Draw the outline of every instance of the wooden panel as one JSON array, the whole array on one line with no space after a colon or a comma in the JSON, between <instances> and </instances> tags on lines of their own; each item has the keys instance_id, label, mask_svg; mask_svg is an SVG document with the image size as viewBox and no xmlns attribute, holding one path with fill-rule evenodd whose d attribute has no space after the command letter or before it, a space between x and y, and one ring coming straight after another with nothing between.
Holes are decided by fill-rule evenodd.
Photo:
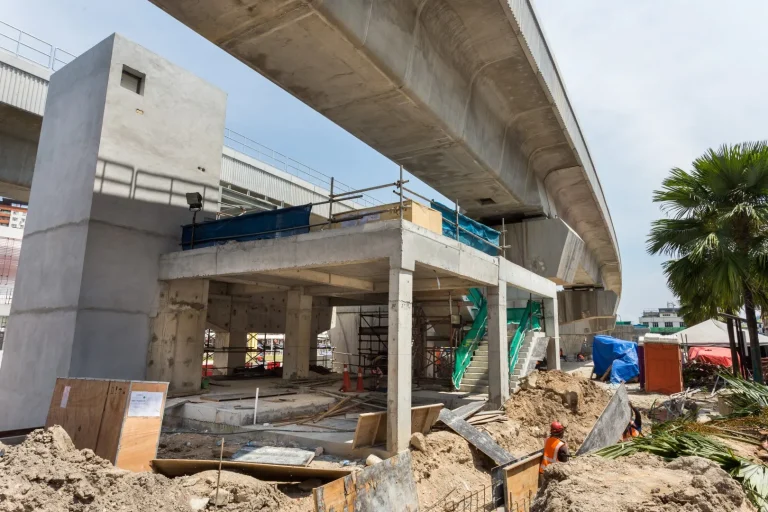
<instances>
[{"instance_id":1,"label":"wooden panel","mask_svg":"<svg viewBox=\"0 0 768 512\"><path fill-rule=\"evenodd\" d=\"M103 380L58 378L55 385L54 392L46 423L46 427L58 424L64 428L78 449L96 449L100 426L109 387L109 381Z\"/></svg>"},{"instance_id":2,"label":"wooden panel","mask_svg":"<svg viewBox=\"0 0 768 512\"><path fill-rule=\"evenodd\" d=\"M505 495L505 510L518 512L529 511L538 489L539 468L543 454L540 452L532 456L525 458L510 465L505 468L505 477L504 481Z\"/></svg>"},{"instance_id":3,"label":"wooden panel","mask_svg":"<svg viewBox=\"0 0 768 512\"><path fill-rule=\"evenodd\" d=\"M411 456L408 450L342 479L314 489L315 510L319 512L374 511L414 512L419 510L418 497L411 467Z\"/></svg>"},{"instance_id":4,"label":"wooden panel","mask_svg":"<svg viewBox=\"0 0 768 512\"><path fill-rule=\"evenodd\" d=\"M164 405L168 387L168 383L152 382L131 382L115 466L133 471L147 471L151 470L150 462L156 457L163 417ZM161 393L159 408L153 406L151 411L147 409L144 415L132 415L136 397L143 392L154 393Z\"/></svg>"},{"instance_id":5,"label":"wooden panel","mask_svg":"<svg viewBox=\"0 0 768 512\"><path fill-rule=\"evenodd\" d=\"M101 457L115 463L118 449L120 436L122 428L130 385L130 381L110 381L96 448L95 453Z\"/></svg>"},{"instance_id":6,"label":"wooden panel","mask_svg":"<svg viewBox=\"0 0 768 512\"><path fill-rule=\"evenodd\" d=\"M325 482L339 479L352 474L352 469L332 469L250 463L227 461L222 461L222 469L241 472L262 480L276 482L290 482L301 481L313 478L317 478ZM158 473L170 477L176 477L194 474L209 470L218 469L219 460L156 459L151 462L152 469Z\"/></svg>"},{"instance_id":7,"label":"wooden panel","mask_svg":"<svg viewBox=\"0 0 768 512\"><path fill-rule=\"evenodd\" d=\"M380 427L381 419L386 420L386 412L375 412L373 413L364 413L359 416L353 439L353 448L357 448L365 446L372 446L377 438L377 433Z\"/></svg>"},{"instance_id":8,"label":"wooden panel","mask_svg":"<svg viewBox=\"0 0 768 512\"><path fill-rule=\"evenodd\" d=\"M367 413L361 414L358 421L353 440L353 448L355 448L378 445L386 442L388 429L386 410L381 412ZM411 433L420 432L426 435L437 420L440 412L443 408L443 404L433 404L431 405L419 406L411 408Z\"/></svg>"}]
</instances>

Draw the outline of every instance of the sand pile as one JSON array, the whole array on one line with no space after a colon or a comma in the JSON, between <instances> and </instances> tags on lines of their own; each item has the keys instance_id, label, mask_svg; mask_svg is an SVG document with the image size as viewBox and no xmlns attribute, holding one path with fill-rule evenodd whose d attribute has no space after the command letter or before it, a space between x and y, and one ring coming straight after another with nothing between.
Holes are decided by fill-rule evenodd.
<instances>
[{"instance_id":1,"label":"sand pile","mask_svg":"<svg viewBox=\"0 0 768 512\"><path fill-rule=\"evenodd\" d=\"M453 432L445 431L434 431L425 436L425 452L415 449L411 450L413 472L421 507L426 509L446 496L457 499L469 492L491 483L490 475L482 470L482 460L471 450L468 442Z\"/></svg>"},{"instance_id":2,"label":"sand pile","mask_svg":"<svg viewBox=\"0 0 768 512\"><path fill-rule=\"evenodd\" d=\"M581 376L557 371L531 373L521 384L521 390L512 396L505 405L505 410L509 420L505 422L488 424L486 429L499 444L513 454L519 456L542 448L552 421L559 421L566 426L566 438L572 453L580 446L611 399L610 393L590 380Z\"/></svg>"},{"instance_id":3,"label":"sand pile","mask_svg":"<svg viewBox=\"0 0 768 512\"><path fill-rule=\"evenodd\" d=\"M595 456L580 457L565 464L554 464L546 471L543 486L539 491L530 512L601 512L605 511L628 512L746 512L755 510L746 498L740 485L714 463L706 459L695 457L680 458L668 463L657 457L645 454L638 454L614 460L610 460Z\"/></svg>"},{"instance_id":4,"label":"sand pile","mask_svg":"<svg viewBox=\"0 0 768 512\"><path fill-rule=\"evenodd\" d=\"M55 426L49 429L33 431L21 445L4 448L5 453L0 459L0 512L22 512L37 510L54 512L87 511L111 512L140 510L149 512L201 510L212 504L216 478L207 473L176 479L169 479L161 475L150 473L134 473L116 468L109 462L97 456L90 450L77 450L66 432L61 427ZM219 510L255 510L265 512L303 509L270 484L242 475L222 471L222 480Z\"/></svg>"}]
</instances>

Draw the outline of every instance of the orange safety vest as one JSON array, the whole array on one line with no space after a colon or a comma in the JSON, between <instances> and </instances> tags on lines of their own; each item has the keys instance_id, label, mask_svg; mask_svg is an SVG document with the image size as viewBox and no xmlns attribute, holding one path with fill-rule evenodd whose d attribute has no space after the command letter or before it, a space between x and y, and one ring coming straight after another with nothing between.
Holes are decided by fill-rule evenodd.
<instances>
[{"instance_id":1,"label":"orange safety vest","mask_svg":"<svg viewBox=\"0 0 768 512\"><path fill-rule=\"evenodd\" d=\"M539 473L543 474L546 467L551 464L557 461L557 454L561 446L563 446L564 442L558 438L554 437L550 437L546 440L542 460L540 464Z\"/></svg>"},{"instance_id":2,"label":"orange safety vest","mask_svg":"<svg viewBox=\"0 0 768 512\"><path fill-rule=\"evenodd\" d=\"M626 441L630 440L635 437L639 437L640 436L640 432L633 426L635 425L630 424L626 430L625 428L625 430L622 437L622 441Z\"/></svg>"}]
</instances>

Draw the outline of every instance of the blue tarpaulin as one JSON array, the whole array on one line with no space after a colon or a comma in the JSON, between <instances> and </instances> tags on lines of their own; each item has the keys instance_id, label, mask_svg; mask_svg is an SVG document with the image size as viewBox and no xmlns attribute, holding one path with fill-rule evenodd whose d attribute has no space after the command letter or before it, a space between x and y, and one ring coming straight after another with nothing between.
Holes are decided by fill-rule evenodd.
<instances>
[{"instance_id":1,"label":"blue tarpaulin","mask_svg":"<svg viewBox=\"0 0 768 512\"><path fill-rule=\"evenodd\" d=\"M304 205L254 213L245 214L240 216L201 223L194 226L194 248L206 247L231 241L245 241L276 238L296 235L309 232L309 221L312 204ZM192 248L192 241L193 225L182 226L182 250L188 250Z\"/></svg>"},{"instance_id":2,"label":"blue tarpaulin","mask_svg":"<svg viewBox=\"0 0 768 512\"><path fill-rule=\"evenodd\" d=\"M473 220L459 213L459 225L461 229L459 240L463 243L493 256L498 255L498 250L495 246L499 246L500 232L499 232L479 222ZM441 213L443 218L442 227L443 235L456 240L456 211L438 202L432 201L430 206ZM481 240L468 234L466 232L472 233L481 238Z\"/></svg>"},{"instance_id":3,"label":"blue tarpaulin","mask_svg":"<svg viewBox=\"0 0 768 512\"><path fill-rule=\"evenodd\" d=\"M592 348L595 374L600 378L611 366L610 378L610 382L616 384L629 381L635 377L639 376L639 363L636 343L615 338L603 335L598 335L594 337Z\"/></svg>"}]
</instances>

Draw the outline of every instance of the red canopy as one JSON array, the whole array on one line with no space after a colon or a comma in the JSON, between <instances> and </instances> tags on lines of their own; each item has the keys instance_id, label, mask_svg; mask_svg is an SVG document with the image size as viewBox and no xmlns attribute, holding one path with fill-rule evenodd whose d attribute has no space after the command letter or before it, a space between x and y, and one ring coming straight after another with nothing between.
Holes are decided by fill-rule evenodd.
<instances>
[{"instance_id":1,"label":"red canopy","mask_svg":"<svg viewBox=\"0 0 768 512\"><path fill-rule=\"evenodd\" d=\"M732 361L730 348L720 347L691 347L688 351L688 357L690 362L695 360L704 363L728 367L732 367Z\"/></svg>"}]
</instances>

